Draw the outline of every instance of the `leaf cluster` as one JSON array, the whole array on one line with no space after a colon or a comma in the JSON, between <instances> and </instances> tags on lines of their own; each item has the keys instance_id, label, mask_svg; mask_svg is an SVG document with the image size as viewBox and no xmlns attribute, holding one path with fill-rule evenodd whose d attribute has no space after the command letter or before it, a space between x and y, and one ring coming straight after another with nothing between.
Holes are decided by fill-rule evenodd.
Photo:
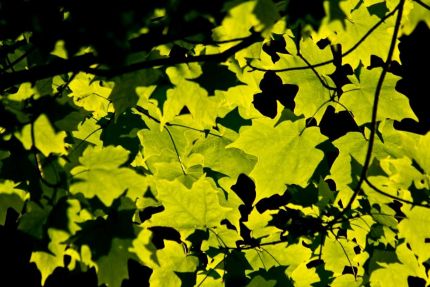
<instances>
[{"instance_id":1,"label":"leaf cluster","mask_svg":"<svg viewBox=\"0 0 430 287\"><path fill-rule=\"evenodd\" d=\"M430 282L430 118L423 95L428 79L417 67L429 67L430 4L429 0L352 1L245 0L235 1L60 1L8 0L0 3L0 255L2 281L21 286L278 286L427 286Z\"/></svg>"}]
</instances>

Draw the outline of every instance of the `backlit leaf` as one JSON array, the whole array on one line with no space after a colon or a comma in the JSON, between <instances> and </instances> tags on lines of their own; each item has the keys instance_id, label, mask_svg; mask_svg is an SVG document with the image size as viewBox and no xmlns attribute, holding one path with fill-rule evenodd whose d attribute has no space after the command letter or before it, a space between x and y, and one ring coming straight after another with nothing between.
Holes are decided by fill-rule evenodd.
<instances>
[{"instance_id":1,"label":"backlit leaf","mask_svg":"<svg viewBox=\"0 0 430 287\"><path fill-rule=\"evenodd\" d=\"M286 185L294 184L306 187L316 167L323 158L323 153L315 147L326 139L320 134L317 128L313 127L305 129L303 120L293 122L285 121L274 127L272 122L265 119L253 121L253 126L241 129L240 138L228 146L238 148L249 154L256 156L258 160L250 175L255 181L257 189L257 201L262 198L281 193L286 189Z\"/></svg>"}]
</instances>

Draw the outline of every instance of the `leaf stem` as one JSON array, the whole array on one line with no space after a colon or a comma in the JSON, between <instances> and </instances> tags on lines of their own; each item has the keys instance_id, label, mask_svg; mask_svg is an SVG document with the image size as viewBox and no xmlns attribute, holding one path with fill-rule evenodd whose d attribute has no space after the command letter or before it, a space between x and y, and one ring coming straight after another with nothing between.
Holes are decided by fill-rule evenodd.
<instances>
[{"instance_id":1,"label":"leaf stem","mask_svg":"<svg viewBox=\"0 0 430 287\"><path fill-rule=\"evenodd\" d=\"M172 135L168 127L166 125L166 130L170 138L175 151L177 157L181 167L181 169L184 175L186 175L185 167L179 154L176 144Z\"/></svg>"},{"instance_id":2,"label":"leaf stem","mask_svg":"<svg viewBox=\"0 0 430 287\"><path fill-rule=\"evenodd\" d=\"M346 256L347 260L348 261L350 266L355 279L356 281L357 279L357 275L353 265L343 245L339 240L339 238L331 229L330 231L335 238L338 243L343 251L344 255Z\"/></svg>"}]
</instances>

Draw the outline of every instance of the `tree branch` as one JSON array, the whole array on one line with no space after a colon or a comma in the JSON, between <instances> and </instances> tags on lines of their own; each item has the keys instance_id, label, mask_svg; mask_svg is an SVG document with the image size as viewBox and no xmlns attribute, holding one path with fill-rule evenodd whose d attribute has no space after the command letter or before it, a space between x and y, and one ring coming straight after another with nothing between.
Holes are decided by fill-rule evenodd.
<instances>
[{"instance_id":1,"label":"tree branch","mask_svg":"<svg viewBox=\"0 0 430 287\"><path fill-rule=\"evenodd\" d=\"M76 57L69 60L57 59L50 63L42 66L38 66L31 68L28 70L22 70L11 73L5 73L1 75L0 80L0 89L4 89L26 82L33 82L58 75L65 74L71 72L77 72L81 71L86 67L90 66L97 63L96 57L92 54L87 54L80 56Z\"/></svg>"},{"instance_id":2,"label":"tree branch","mask_svg":"<svg viewBox=\"0 0 430 287\"><path fill-rule=\"evenodd\" d=\"M216 54L203 55L193 56L181 59L169 58L164 58L145 61L133 64L123 67L106 70L98 69L87 69L86 71L93 74L104 77L109 78L128 73L134 72L139 70L146 69L159 66L173 66L179 64L191 63L198 62L223 62L225 61L239 51L261 40L262 40L259 33L253 32L251 35L245 38L239 43L232 47L220 53Z\"/></svg>"},{"instance_id":3,"label":"tree branch","mask_svg":"<svg viewBox=\"0 0 430 287\"><path fill-rule=\"evenodd\" d=\"M213 62L223 62L239 51L261 40L260 34L254 31L251 35L245 38L238 44L220 53L216 54L194 56L181 59L169 58L163 58L145 61L129 65L129 66L103 70L90 68L91 65L98 63L97 57L92 54L87 54L69 59L70 60L57 59L51 63L41 66L37 66L28 70L23 70L11 73L4 73L0 79L0 89L4 89L26 82L32 82L62 74L81 71L91 73L95 75L108 78L145 69L161 66L172 66L185 63L212 61Z\"/></svg>"},{"instance_id":4,"label":"tree branch","mask_svg":"<svg viewBox=\"0 0 430 287\"><path fill-rule=\"evenodd\" d=\"M398 6L398 12L389 51L380 76L378 80L375 92L373 105L369 140L365 159L359 180L354 190L353 194L347 204L333 221L333 222L339 218L343 217L346 212L351 209L353 203L360 192L361 191L361 187L367 176L367 172L371 162L372 157L372 153L377 127L377 114L378 108L379 98L384 80L387 73L389 69L391 61L394 51L398 34L400 27L405 0L401 0Z\"/></svg>"}]
</instances>

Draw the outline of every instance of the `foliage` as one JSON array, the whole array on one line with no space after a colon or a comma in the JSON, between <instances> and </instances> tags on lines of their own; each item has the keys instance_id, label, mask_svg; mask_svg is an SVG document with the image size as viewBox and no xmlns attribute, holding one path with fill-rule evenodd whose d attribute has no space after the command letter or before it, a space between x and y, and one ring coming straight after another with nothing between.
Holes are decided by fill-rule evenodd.
<instances>
[{"instance_id":1,"label":"foliage","mask_svg":"<svg viewBox=\"0 0 430 287\"><path fill-rule=\"evenodd\" d=\"M415 67L429 67L430 0L373 1L369 0L299 1L254 0L224 1L86 1L41 1L8 0L0 3L0 248L2 281L18 286L243 286L427 286L430 282L430 117L425 102L428 75Z\"/></svg>"}]
</instances>

